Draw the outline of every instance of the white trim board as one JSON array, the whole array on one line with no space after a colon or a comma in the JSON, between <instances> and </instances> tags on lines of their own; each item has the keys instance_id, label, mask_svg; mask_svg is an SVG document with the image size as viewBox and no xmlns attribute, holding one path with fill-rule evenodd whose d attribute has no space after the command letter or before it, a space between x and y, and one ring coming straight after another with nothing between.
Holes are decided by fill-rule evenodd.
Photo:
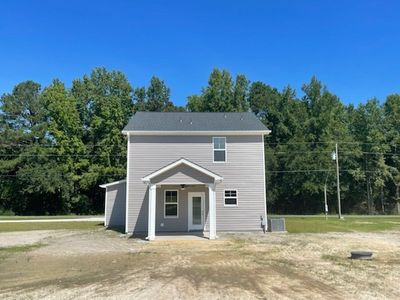
<instances>
[{"instance_id":1,"label":"white trim board","mask_svg":"<svg viewBox=\"0 0 400 300\"><path fill-rule=\"evenodd\" d=\"M264 198L264 214L265 228L266 232L268 230L267 213L267 196L266 187L267 189L266 182L265 163L266 158L265 155L265 144L264 137L262 134L261 139L262 150L263 160L263 184L264 190L263 194Z\"/></svg>"},{"instance_id":2,"label":"white trim board","mask_svg":"<svg viewBox=\"0 0 400 300\"><path fill-rule=\"evenodd\" d=\"M123 130L122 133L128 135L126 134L133 135L187 135L191 136L196 135L260 135L258 134L266 135L270 134L271 130L251 130L245 131L247 130L239 131L241 130L231 131L197 131L193 130L183 131L185 130L177 131L151 131L147 130L139 131L132 130L134 131L127 131Z\"/></svg>"},{"instance_id":3,"label":"white trim board","mask_svg":"<svg viewBox=\"0 0 400 300\"><path fill-rule=\"evenodd\" d=\"M106 184L99 185L99 187L103 188L107 188L107 187L123 183L127 182L126 181L126 179L118 181L117 181Z\"/></svg>"},{"instance_id":4,"label":"white trim board","mask_svg":"<svg viewBox=\"0 0 400 300\"><path fill-rule=\"evenodd\" d=\"M130 163L129 165L130 157L130 135L128 132L127 137L127 153L126 155L127 159L127 163L126 182L127 182L126 187L126 191L125 210L125 233L128 233L129 227L128 229L129 223L128 221L129 217L129 181Z\"/></svg>"}]
</instances>

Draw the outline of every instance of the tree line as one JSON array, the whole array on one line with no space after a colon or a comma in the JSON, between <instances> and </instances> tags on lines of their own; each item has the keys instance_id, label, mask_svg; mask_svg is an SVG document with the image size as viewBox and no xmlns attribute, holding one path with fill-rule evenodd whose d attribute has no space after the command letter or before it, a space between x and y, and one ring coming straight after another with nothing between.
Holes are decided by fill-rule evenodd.
<instances>
[{"instance_id":1,"label":"tree line","mask_svg":"<svg viewBox=\"0 0 400 300\"><path fill-rule=\"evenodd\" d=\"M376 99L371 99L357 106L345 104L315 77L302 86L301 97L289 86L280 90L260 81L251 82L243 75L237 75L234 79L227 70L214 69L199 94L189 96L185 107L176 106L170 98L170 90L164 81L154 76L146 87L133 87L123 73L97 68L87 75L73 81L69 89L58 78L45 88L33 81L25 81L16 85L12 91L0 97L0 211L11 211L17 214L57 214L66 213L87 214L103 212L104 202L103 192L97 185L126 177L126 139L120 132L135 111L253 111L272 132L265 140L267 199L270 213L320 213L324 210L323 193L326 184L330 211L336 211L336 182L335 163L330 155L338 142L339 152L342 207L344 213L390 213L396 209L400 200L400 94L389 95L382 104Z\"/></svg>"}]
</instances>

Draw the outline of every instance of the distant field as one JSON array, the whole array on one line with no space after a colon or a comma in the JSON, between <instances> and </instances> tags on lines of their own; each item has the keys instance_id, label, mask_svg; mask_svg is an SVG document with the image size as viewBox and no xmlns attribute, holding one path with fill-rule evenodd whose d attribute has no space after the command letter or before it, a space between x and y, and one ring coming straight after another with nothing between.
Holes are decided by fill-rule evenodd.
<instances>
[{"instance_id":1,"label":"distant field","mask_svg":"<svg viewBox=\"0 0 400 300\"><path fill-rule=\"evenodd\" d=\"M314 233L337 232L350 232L354 231L365 232L370 232L390 230L400 230L400 216L358 216L350 215L344 217L344 220L340 220L335 216L329 216L327 221L324 216L316 216L312 215L308 216L293 216L295 215L286 216L272 215L271 218L284 217L286 221L286 225L288 233Z\"/></svg>"},{"instance_id":2,"label":"distant field","mask_svg":"<svg viewBox=\"0 0 400 300\"><path fill-rule=\"evenodd\" d=\"M315 233L338 232L371 232L393 230L400 230L400 216L357 216L353 215L345 216L344 220L340 220L335 216L329 216L327 221L324 216L312 215L270 215L269 217L273 218L284 217L286 221L286 225L288 233ZM18 216L13 217L0 217L0 220L24 220L47 219L54 219L54 222L50 222L42 223L38 222L16 223L0 223L0 232L35 230L73 229L89 230L103 227L102 222L96 221L57 222L57 219L71 219L92 217L94 216L42 216L38 217Z\"/></svg>"},{"instance_id":3,"label":"distant field","mask_svg":"<svg viewBox=\"0 0 400 300\"><path fill-rule=\"evenodd\" d=\"M67 215L47 216L1 216L0 214L0 220L25 220L44 219L77 219L82 218L99 217L103 217L103 215Z\"/></svg>"},{"instance_id":4,"label":"distant field","mask_svg":"<svg viewBox=\"0 0 400 300\"><path fill-rule=\"evenodd\" d=\"M56 222L48 222L44 223L36 222L38 223L33 222L27 223L0 223L0 232L22 231L41 230L55 230L60 229L83 230L91 230L101 228L103 227L103 223L96 221L86 221L64 222L60 222L54 221Z\"/></svg>"}]
</instances>

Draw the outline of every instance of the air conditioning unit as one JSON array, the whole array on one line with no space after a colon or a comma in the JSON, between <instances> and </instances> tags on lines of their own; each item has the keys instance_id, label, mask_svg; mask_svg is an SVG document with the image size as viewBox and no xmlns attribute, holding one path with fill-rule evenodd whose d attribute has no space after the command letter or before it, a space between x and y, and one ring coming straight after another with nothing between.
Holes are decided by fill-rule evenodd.
<instances>
[{"instance_id":1,"label":"air conditioning unit","mask_svg":"<svg viewBox=\"0 0 400 300\"><path fill-rule=\"evenodd\" d=\"M286 232L285 218L268 218L268 231L271 232Z\"/></svg>"}]
</instances>

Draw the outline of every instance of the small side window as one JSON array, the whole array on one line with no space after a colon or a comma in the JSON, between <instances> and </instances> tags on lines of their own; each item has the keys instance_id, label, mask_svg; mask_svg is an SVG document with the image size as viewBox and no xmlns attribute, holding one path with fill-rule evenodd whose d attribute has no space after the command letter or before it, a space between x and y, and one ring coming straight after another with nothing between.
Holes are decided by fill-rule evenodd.
<instances>
[{"instance_id":1,"label":"small side window","mask_svg":"<svg viewBox=\"0 0 400 300\"><path fill-rule=\"evenodd\" d=\"M224 205L227 206L237 206L238 204L238 194L237 190L225 190L224 193Z\"/></svg>"},{"instance_id":2,"label":"small side window","mask_svg":"<svg viewBox=\"0 0 400 300\"><path fill-rule=\"evenodd\" d=\"M226 162L226 138L224 137L213 137L213 162Z\"/></svg>"}]
</instances>

